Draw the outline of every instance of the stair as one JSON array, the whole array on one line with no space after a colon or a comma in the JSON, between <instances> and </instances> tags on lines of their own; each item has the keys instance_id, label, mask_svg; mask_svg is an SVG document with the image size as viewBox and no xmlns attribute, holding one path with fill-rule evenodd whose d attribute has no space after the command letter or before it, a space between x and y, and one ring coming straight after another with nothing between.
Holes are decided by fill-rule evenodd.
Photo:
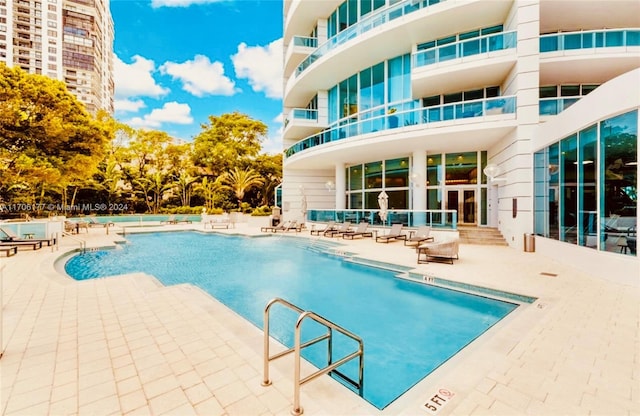
<instances>
[{"instance_id":1,"label":"stair","mask_svg":"<svg viewBox=\"0 0 640 416\"><path fill-rule=\"evenodd\" d=\"M508 246L507 242L497 228L469 226L458 226L457 230L458 230L461 245L462 244L492 245L497 246Z\"/></svg>"}]
</instances>

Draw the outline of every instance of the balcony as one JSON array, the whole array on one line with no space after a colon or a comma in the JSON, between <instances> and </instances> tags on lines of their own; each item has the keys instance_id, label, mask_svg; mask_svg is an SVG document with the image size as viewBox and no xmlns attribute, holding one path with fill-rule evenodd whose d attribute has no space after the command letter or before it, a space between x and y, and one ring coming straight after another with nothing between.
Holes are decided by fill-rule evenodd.
<instances>
[{"instance_id":1,"label":"balcony","mask_svg":"<svg viewBox=\"0 0 640 416\"><path fill-rule=\"evenodd\" d=\"M328 127L324 124L319 124L318 110L298 108L293 108L285 118L283 136L284 140L294 138L305 137L323 128Z\"/></svg>"},{"instance_id":2,"label":"balcony","mask_svg":"<svg viewBox=\"0 0 640 416\"><path fill-rule=\"evenodd\" d=\"M640 57L640 29L634 28L626 29L611 29L592 31L583 31L559 33L540 36L540 85L556 83L557 79L569 79L577 83L603 83L624 73L637 68Z\"/></svg>"},{"instance_id":3,"label":"balcony","mask_svg":"<svg viewBox=\"0 0 640 416\"><path fill-rule=\"evenodd\" d=\"M285 77L292 73L295 67L296 67L308 56L313 52L317 46L317 38L310 37L294 36L291 43L288 46L285 55L284 63L285 61L284 73Z\"/></svg>"},{"instance_id":4,"label":"balcony","mask_svg":"<svg viewBox=\"0 0 640 416\"><path fill-rule=\"evenodd\" d=\"M556 115L560 113L568 108L580 99L582 97L568 97L564 98L555 98L539 99L539 116L551 116Z\"/></svg>"},{"instance_id":5,"label":"balcony","mask_svg":"<svg viewBox=\"0 0 640 416\"><path fill-rule=\"evenodd\" d=\"M361 120L357 120L357 115L343 122L337 126L301 140L285 150L285 156L288 158L302 151L328 143L333 142L371 133L401 128L417 126L429 127L436 126L441 127L446 123L455 124L465 119L473 119L482 118L495 119L505 114L514 119L516 108L516 96L502 96L488 99L460 102L431 107L408 110Z\"/></svg>"},{"instance_id":6,"label":"balcony","mask_svg":"<svg viewBox=\"0 0 640 416\"><path fill-rule=\"evenodd\" d=\"M444 45L414 53L412 57L412 95L418 97L451 92L463 89L472 88L476 85L500 85L514 66L517 60L516 47L518 34L514 31L483 36Z\"/></svg>"},{"instance_id":7,"label":"balcony","mask_svg":"<svg viewBox=\"0 0 640 416\"><path fill-rule=\"evenodd\" d=\"M381 10L373 13L368 17L345 29L325 42L306 58L300 64L296 69L295 76L298 76L317 60L334 49L344 44L350 40L382 25L386 23L421 9L443 2L444 0L428 0L422 1L406 0L399 3Z\"/></svg>"}]
</instances>

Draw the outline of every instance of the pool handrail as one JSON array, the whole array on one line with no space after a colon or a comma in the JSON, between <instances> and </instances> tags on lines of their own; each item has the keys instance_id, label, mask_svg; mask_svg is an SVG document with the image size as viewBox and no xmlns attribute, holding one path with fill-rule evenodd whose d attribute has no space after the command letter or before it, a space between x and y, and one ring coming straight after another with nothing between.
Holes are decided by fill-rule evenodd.
<instances>
[{"instance_id":1,"label":"pool handrail","mask_svg":"<svg viewBox=\"0 0 640 416\"><path fill-rule=\"evenodd\" d=\"M325 374L333 372L358 390L359 395L363 396L364 356L364 344L362 339L344 328L321 316L311 311L305 311L293 304L281 298L275 298L268 302L264 310L264 347L263 364L264 376L261 385L266 386L272 385L269 376L269 362L294 352L294 401L291 413L295 415L300 415L304 412L300 402L300 389L303 384ZM269 311L276 302L300 314L296 322L293 347L270 356L269 351ZM301 379L300 372L301 349L327 339L328 339L327 352L327 366ZM358 342L358 350L334 362L332 357L333 343L332 330L336 331ZM327 333L306 342L301 343L301 328L303 321L308 318L313 320L327 328ZM357 382L336 370L340 366L359 356L359 378Z\"/></svg>"},{"instance_id":2,"label":"pool handrail","mask_svg":"<svg viewBox=\"0 0 640 416\"><path fill-rule=\"evenodd\" d=\"M79 242L81 252L84 253L86 252L86 241L77 237L73 236L71 233L64 231L62 234L67 237L68 237L73 240Z\"/></svg>"}]
</instances>

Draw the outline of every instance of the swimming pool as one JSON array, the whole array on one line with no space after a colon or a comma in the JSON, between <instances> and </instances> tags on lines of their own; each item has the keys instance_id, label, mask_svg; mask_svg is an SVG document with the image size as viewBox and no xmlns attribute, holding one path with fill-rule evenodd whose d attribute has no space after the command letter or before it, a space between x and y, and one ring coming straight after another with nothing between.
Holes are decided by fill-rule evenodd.
<instances>
[{"instance_id":1,"label":"swimming pool","mask_svg":"<svg viewBox=\"0 0 640 416\"><path fill-rule=\"evenodd\" d=\"M237 237L190 232L130 234L123 250L107 250L76 255L66 263L65 269L69 275L79 280L140 271L154 275L166 285L188 282L198 286L260 328L263 324L263 310L267 302L275 297L284 298L306 310L311 310L344 327L364 339L365 359L364 398L381 410L517 307L515 304L422 284L395 277L395 272L350 263L336 257L317 253L305 248L298 239ZM273 308L271 320L271 334L286 345L293 345L293 328L297 316L283 308ZM324 366L326 359L326 345L318 345L305 350L305 358L318 366ZM334 347L334 355L339 358L353 351L353 344L345 343ZM305 323L303 327L303 340L316 336L317 326ZM357 380L357 362L353 361L340 369Z\"/></svg>"}]
</instances>

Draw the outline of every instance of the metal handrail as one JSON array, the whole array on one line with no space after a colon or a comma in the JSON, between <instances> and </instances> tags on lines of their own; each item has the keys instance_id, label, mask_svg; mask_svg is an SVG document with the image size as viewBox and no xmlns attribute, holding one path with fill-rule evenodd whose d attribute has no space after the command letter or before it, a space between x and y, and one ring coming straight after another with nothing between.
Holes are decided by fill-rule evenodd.
<instances>
[{"instance_id":1,"label":"metal handrail","mask_svg":"<svg viewBox=\"0 0 640 416\"><path fill-rule=\"evenodd\" d=\"M70 233L65 231L64 233L63 231L63 235L68 237L80 243L81 252L84 253L86 252L86 241L81 239L74 236Z\"/></svg>"},{"instance_id":2,"label":"metal handrail","mask_svg":"<svg viewBox=\"0 0 640 416\"><path fill-rule=\"evenodd\" d=\"M362 339L349 331L321 316L311 311L304 311L297 306L281 298L275 298L266 304L264 312L264 374L262 385L267 386L272 385L269 376L269 362L294 352L294 399L292 415L300 415L304 412L300 404L300 389L302 385L322 375L333 372L358 389L359 396L363 396L364 352L364 344ZM269 356L269 315L270 309L276 302L290 309L300 313L294 329L294 347L273 355ZM327 366L301 379L300 372L301 349L327 339ZM358 350L334 362L332 357L333 345L333 329L358 342ZM327 333L304 343L301 342L301 328L303 321L307 318L311 319L327 328ZM359 356L359 378L357 382L336 370L340 366Z\"/></svg>"}]
</instances>

